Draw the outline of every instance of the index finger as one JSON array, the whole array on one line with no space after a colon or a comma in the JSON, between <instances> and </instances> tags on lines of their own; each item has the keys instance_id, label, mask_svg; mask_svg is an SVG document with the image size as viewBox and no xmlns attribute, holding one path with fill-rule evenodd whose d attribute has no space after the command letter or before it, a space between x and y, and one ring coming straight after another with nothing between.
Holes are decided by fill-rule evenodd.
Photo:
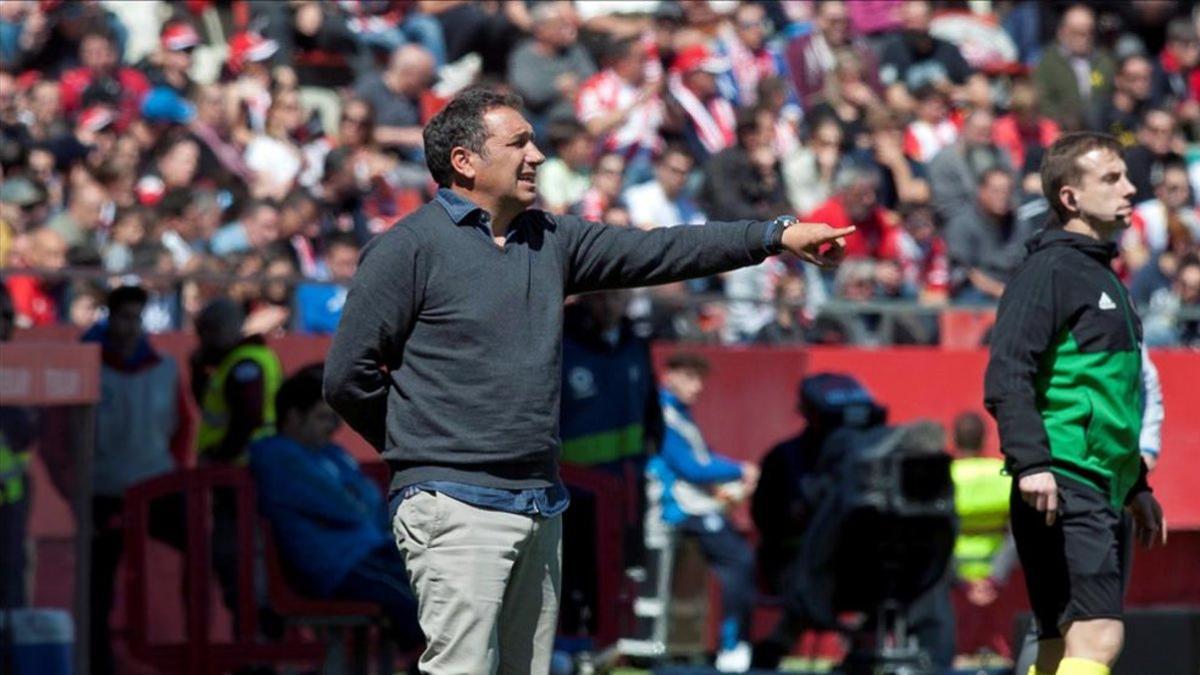
<instances>
[{"instance_id":1,"label":"index finger","mask_svg":"<svg viewBox=\"0 0 1200 675\"><path fill-rule=\"evenodd\" d=\"M1052 526L1056 520L1057 514L1058 499L1057 498L1057 489L1050 491L1047 496L1046 522L1047 526Z\"/></svg>"},{"instance_id":2,"label":"index finger","mask_svg":"<svg viewBox=\"0 0 1200 675\"><path fill-rule=\"evenodd\" d=\"M822 242L838 239L852 234L858 229L854 226L850 226L843 228L833 228L829 226L825 227L829 227L829 231L820 236ZM844 240L840 243L844 244Z\"/></svg>"}]
</instances>

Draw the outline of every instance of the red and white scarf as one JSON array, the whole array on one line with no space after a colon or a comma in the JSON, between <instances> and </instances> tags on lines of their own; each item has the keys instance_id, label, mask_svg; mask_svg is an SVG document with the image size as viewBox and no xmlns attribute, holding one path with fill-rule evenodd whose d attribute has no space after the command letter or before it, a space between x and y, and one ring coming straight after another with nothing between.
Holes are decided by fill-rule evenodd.
<instances>
[{"instance_id":1,"label":"red and white scarf","mask_svg":"<svg viewBox=\"0 0 1200 675\"><path fill-rule=\"evenodd\" d=\"M732 145L735 139L736 120L733 105L721 96L714 96L705 104L684 85L680 76L673 73L668 80L668 89L690 119L700 141L707 152L714 154Z\"/></svg>"}]
</instances>

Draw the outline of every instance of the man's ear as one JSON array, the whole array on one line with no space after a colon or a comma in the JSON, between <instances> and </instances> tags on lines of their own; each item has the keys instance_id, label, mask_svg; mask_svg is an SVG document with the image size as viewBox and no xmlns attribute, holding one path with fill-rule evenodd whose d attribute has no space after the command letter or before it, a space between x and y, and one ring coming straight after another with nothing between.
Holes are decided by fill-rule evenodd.
<instances>
[{"instance_id":1,"label":"man's ear","mask_svg":"<svg viewBox=\"0 0 1200 675\"><path fill-rule=\"evenodd\" d=\"M1077 200L1074 189L1068 186L1062 186L1059 191L1058 196L1061 205L1065 207L1067 211L1073 214L1078 213L1078 207Z\"/></svg>"},{"instance_id":2,"label":"man's ear","mask_svg":"<svg viewBox=\"0 0 1200 675\"><path fill-rule=\"evenodd\" d=\"M459 146L455 146L451 151L450 159L452 167L456 173L467 179L473 180L476 174L476 172L473 161L472 152L466 148Z\"/></svg>"}]
</instances>

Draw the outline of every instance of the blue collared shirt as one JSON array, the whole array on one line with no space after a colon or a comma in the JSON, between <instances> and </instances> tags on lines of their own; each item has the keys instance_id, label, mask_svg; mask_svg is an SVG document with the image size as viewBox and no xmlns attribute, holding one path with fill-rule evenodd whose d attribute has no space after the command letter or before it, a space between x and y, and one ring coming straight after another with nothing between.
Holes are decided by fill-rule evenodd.
<instances>
[{"instance_id":1,"label":"blue collared shirt","mask_svg":"<svg viewBox=\"0 0 1200 675\"><path fill-rule=\"evenodd\" d=\"M570 503L569 492L559 478L551 487L514 490L481 486L444 480L425 481L408 486L391 497L391 508L393 513L402 500L420 491L439 492L475 507L524 515L552 517L564 512ZM468 225L479 228L490 238L492 234L489 214L471 201L448 189L442 188L437 191L435 199L446 211L452 221L459 225ZM516 228L510 228L510 235Z\"/></svg>"}]
</instances>

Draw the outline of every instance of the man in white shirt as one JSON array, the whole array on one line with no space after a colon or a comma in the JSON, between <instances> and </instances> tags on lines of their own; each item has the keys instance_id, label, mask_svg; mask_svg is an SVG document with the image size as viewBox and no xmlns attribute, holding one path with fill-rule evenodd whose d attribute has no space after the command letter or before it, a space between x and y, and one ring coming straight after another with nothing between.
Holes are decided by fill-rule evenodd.
<instances>
[{"instance_id":1,"label":"man in white shirt","mask_svg":"<svg viewBox=\"0 0 1200 675\"><path fill-rule=\"evenodd\" d=\"M689 175L694 165L692 158L682 146L668 146L655 162L654 180L630 187L625 190L623 198L628 207L633 225L643 229L680 224L699 224L705 222L706 217L684 190Z\"/></svg>"}]
</instances>

